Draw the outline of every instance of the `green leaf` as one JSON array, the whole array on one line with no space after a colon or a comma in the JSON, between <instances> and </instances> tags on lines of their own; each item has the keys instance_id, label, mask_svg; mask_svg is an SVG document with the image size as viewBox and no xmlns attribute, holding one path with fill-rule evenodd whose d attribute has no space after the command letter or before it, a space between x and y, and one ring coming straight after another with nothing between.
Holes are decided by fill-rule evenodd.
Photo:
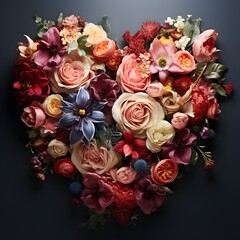
<instances>
[{"instance_id":1,"label":"green leaf","mask_svg":"<svg viewBox=\"0 0 240 240\"><path fill-rule=\"evenodd\" d=\"M219 63L209 63L206 69L205 74L208 75L212 73L213 72L215 72L219 74L219 75L223 75L227 70L227 67Z\"/></svg>"},{"instance_id":2,"label":"green leaf","mask_svg":"<svg viewBox=\"0 0 240 240\"><path fill-rule=\"evenodd\" d=\"M73 42L70 43L68 47L67 52L69 53L74 50L78 48L78 43L73 41Z\"/></svg>"},{"instance_id":3,"label":"green leaf","mask_svg":"<svg viewBox=\"0 0 240 240\"><path fill-rule=\"evenodd\" d=\"M226 97L227 96L225 88L220 85L221 84L216 83L212 83L212 86L215 91L220 95Z\"/></svg>"},{"instance_id":4,"label":"green leaf","mask_svg":"<svg viewBox=\"0 0 240 240\"><path fill-rule=\"evenodd\" d=\"M195 70L193 74L193 78L195 81L199 80L205 71L206 67L207 69L207 65L208 63L206 62L199 62L197 65Z\"/></svg>"},{"instance_id":5,"label":"green leaf","mask_svg":"<svg viewBox=\"0 0 240 240\"><path fill-rule=\"evenodd\" d=\"M107 34L108 38L110 35L111 31L111 27L109 21L109 19L107 15L104 15L102 18L102 23L101 24L103 28Z\"/></svg>"},{"instance_id":6,"label":"green leaf","mask_svg":"<svg viewBox=\"0 0 240 240\"><path fill-rule=\"evenodd\" d=\"M77 41L79 46L80 47L85 46L85 45L87 41L88 35L84 35L80 37L79 37Z\"/></svg>"},{"instance_id":7,"label":"green leaf","mask_svg":"<svg viewBox=\"0 0 240 240\"><path fill-rule=\"evenodd\" d=\"M196 150L192 148L191 151L192 149L191 159L191 163L194 165L196 165L198 159L198 155L199 156L197 151Z\"/></svg>"},{"instance_id":8,"label":"green leaf","mask_svg":"<svg viewBox=\"0 0 240 240\"><path fill-rule=\"evenodd\" d=\"M40 24L42 23L42 18L38 16L34 16L35 22L35 23Z\"/></svg>"},{"instance_id":9,"label":"green leaf","mask_svg":"<svg viewBox=\"0 0 240 240\"><path fill-rule=\"evenodd\" d=\"M193 29L193 27L191 23L187 20L184 25L183 32L183 34L191 39L192 39Z\"/></svg>"},{"instance_id":10,"label":"green leaf","mask_svg":"<svg viewBox=\"0 0 240 240\"><path fill-rule=\"evenodd\" d=\"M218 73L216 72L212 72L209 74L204 74L205 79L210 80L214 80L222 78L220 77L222 76Z\"/></svg>"},{"instance_id":11,"label":"green leaf","mask_svg":"<svg viewBox=\"0 0 240 240\"><path fill-rule=\"evenodd\" d=\"M86 56L86 52L84 50L80 49L78 51L78 55L81 56L79 57Z\"/></svg>"},{"instance_id":12,"label":"green leaf","mask_svg":"<svg viewBox=\"0 0 240 240\"><path fill-rule=\"evenodd\" d=\"M192 38L190 42L190 45L193 44L196 38L200 33L201 29L200 30L201 22L202 21L199 17L197 20L196 18L193 22L193 29Z\"/></svg>"},{"instance_id":13,"label":"green leaf","mask_svg":"<svg viewBox=\"0 0 240 240\"><path fill-rule=\"evenodd\" d=\"M59 26L60 26L63 20L63 15L64 14L60 13L56 21L56 25Z\"/></svg>"}]
</instances>

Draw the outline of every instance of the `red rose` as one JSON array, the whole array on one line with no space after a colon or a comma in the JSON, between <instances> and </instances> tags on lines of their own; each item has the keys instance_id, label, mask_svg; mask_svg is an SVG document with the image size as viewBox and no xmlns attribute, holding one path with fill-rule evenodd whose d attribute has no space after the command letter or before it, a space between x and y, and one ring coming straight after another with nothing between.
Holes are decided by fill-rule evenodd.
<instances>
[{"instance_id":1,"label":"red rose","mask_svg":"<svg viewBox=\"0 0 240 240\"><path fill-rule=\"evenodd\" d=\"M65 177L72 177L77 173L77 169L73 164L70 159L66 158L64 158L57 160L55 163L54 167L54 171L58 174Z\"/></svg>"}]
</instances>

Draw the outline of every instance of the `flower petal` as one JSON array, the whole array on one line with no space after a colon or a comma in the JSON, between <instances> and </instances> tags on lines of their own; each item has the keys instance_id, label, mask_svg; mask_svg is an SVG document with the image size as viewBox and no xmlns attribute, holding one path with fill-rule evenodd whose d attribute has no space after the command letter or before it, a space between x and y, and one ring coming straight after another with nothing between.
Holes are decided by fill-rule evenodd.
<instances>
[{"instance_id":1,"label":"flower petal","mask_svg":"<svg viewBox=\"0 0 240 240\"><path fill-rule=\"evenodd\" d=\"M62 127L72 127L72 125L74 125L76 121L76 118L73 113L69 112L71 113L65 113L61 119L59 121L59 126Z\"/></svg>"},{"instance_id":2,"label":"flower petal","mask_svg":"<svg viewBox=\"0 0 240 240\"><path fill-rule=\"evenodd\" d=\"M76 130L74 127L70 133L70 145L72 145L76 143L81 140L82 140L83 136L83 133L81 131L77 130Z\"/></svg>"},{"instance_id":3,"label":"flower petal","mask_svg":"<svg viewBox=\"0 0 240 240\"><path fill-rule=\"evenodd\" d=\"M89 98L89 94L87 90L83 87L81 87L78 92L76 98L76 103L81 107L85 107L86 104L90 97Z\"/></svg>"},{"instance_id":4,"label":"flower petal","mask_svg":"<svg viewBox=\"0 0 240 240\"><path fill-rule=\"evenodd\" d=\"M103 113L99 111L92 111L92 113L87 117L90 118L92 122L94 122L99 123L104 121L105 119L105 117Z\"/></svg>"},{"instance_id":5,"label":"flower petal","mask_svg":"<svg viewBox=\"0 0 240 240\"><path fill-rule=\"evenodd\" d=\"M85 118L84 118L82 122L82 131L85 138L90 142L92 139L94 135L95 131L95 127L93 123L89 120Z\"/></svg>"}]
</instances>

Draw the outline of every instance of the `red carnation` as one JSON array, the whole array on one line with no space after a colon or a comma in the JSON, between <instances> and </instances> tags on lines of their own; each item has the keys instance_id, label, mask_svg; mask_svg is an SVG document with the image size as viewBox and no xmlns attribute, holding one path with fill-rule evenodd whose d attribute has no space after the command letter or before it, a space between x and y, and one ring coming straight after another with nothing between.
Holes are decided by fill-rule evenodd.
<instances>
[{"instance_id":1,"label":"red carnation","mask_svg":"<svg viewBox=\"0 0 240 240\"><path fill-rule=\"evenodd\" d=\"M137 206L135 196L135 192L132 186L130 185L124 185L120 183L116 182L117 183L111 183L111 185L113 192L114 196L114 200L112 204L112 213L116 220L121 224L125 224L129 220L133 213L133 211L136 207Z\"/></svg>"},{"instance_id":2,"label":"red carnation","mask_svg":"<svg viewBox=\"0 0 240 240\"><path fill-rule=\"evenodd\" d=\"M41 102L49 95L50 91L49 81L47 77L45 72L39 67L32 68L28 63L24 62L16 67L15 72L14 71L16 78L13 84L13 88L15 89L16 97L19 105L25 106L35 100Z\"/></svg>"}]
</instances>

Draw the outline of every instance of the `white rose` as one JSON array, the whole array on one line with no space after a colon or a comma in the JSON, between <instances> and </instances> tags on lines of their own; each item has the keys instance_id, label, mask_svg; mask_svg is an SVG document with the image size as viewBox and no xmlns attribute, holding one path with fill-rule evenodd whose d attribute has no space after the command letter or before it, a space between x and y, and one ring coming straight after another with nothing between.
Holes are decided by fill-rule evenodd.
<instances>
[{"instance_id":1,"label":"white rose","mask_svg":"<svg viewBox=\"0 0 240 240\"><path fill-rule=\"evenodd\" d=\"M67 145L64 143L55 139L53 139L48 145L48 146L47 150L50 155L54 158L56 158L66 155L68 151L68 145Z\"/></svg>"}]
</instances>

